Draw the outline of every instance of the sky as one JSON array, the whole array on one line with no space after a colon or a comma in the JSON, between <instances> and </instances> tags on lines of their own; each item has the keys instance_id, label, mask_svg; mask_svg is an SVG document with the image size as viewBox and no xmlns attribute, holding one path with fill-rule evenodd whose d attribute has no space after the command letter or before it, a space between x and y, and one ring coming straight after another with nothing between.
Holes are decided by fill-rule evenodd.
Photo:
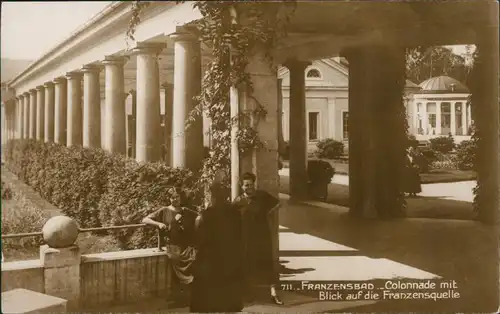
<instances>
[{"instance_id":1,"label":"sky","mask_svg":"<svg viewBox=\"0 0 500 314\"><path fill-rule=\"evenodd\" d=\"M8 2L2 1L1 20L1 54L2 58L30 60L35 60L41 56L69 36L77 29L105 7L113 1L94 1L54 2L47 1L33 2Z\"/></svg>"},{"instance_id":2,"label":"sky","mask_svg":"<svg viewBox=\"0 0 500 314\"><path fill-rule=\"evenodd\" d=\"M32 2L13 2L2 2L1 19L1 57L12 59L36 60L70 35L77 29L105 7L113 1L86 1L52 2L48 1ZM457 47L453 49L457 53L462 53L466 51L463 47Z\"/></svg>"}]
</instances>

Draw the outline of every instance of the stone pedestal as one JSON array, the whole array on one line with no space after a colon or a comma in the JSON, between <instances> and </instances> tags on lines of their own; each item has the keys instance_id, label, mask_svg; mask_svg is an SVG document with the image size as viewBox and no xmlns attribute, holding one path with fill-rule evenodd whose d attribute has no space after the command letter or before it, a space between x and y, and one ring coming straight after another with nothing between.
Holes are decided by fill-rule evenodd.
<instances>
[{"instance_id":1,"label":"stone pedestal","mask_svg":"<svg viewBox=\"0 0 500 314\"><path fill-rule=\"evenodd\" d=\"M80 292L80 268L81 258L80 249L75 245L65 248L52 248L47 245L40 246L40 260L44 269L45 293L50 295L68 300L68 308L73 309L79 306Z\"/></svg>"},{"instance_id":2,"label":"stone pedestal","mask_svg":"<svg viewBox=\"0 0 500 314\"><path fill-rule=\"evenodd\" d=\"M38 313L66 313L67 300L52 296L24 289L16 289L2 293L2 312L5 313L33 314Z\"/></svg>"}]
</instances>

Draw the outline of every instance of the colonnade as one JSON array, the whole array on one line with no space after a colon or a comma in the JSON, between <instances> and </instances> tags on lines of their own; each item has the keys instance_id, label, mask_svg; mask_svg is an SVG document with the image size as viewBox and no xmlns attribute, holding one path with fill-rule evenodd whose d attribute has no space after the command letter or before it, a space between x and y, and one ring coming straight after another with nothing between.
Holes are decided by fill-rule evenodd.
<instances>
[{"instance_id":1,"label":"colonnade","mask_svg":"<svg viewBox=\"0 0 500 314\"><path fill-rule=\"evenodd\" d=\"M6 122L4 128L7 139L32 139L63 144L69 146L77 145L92 148L102 148L112 153L127 154L127 134L135 143L133 153L138 162L158 161L166 156L161 156L161 145L165 146L169 149L166 160L174 167L186 167L195 171L200 169L203 156L203 121L200 116L186 131L186 118L195 104L193 97L199 94L201 89L201 48L197 38L186 32L180 32L170 36L174 41L174 83L166 86L160 86L160 70L157 57L166 47L166 43L140 43L126 56L106 56L102 59L55 78L22 94L17 95L12 101L6 103ZM135 128L127 130L126 120L124 67L131 57L136 58L135 121ZM167 102L165 127L170 129L163 133L160 125L160 96L161 88L165 90L171 100ZM100 74L101 70L105 71L104 114L101 118ZM101 132L101 119L106 119ZM160 134L166 134L167 138L161 138Z\"/></svg>"}]
</instances>

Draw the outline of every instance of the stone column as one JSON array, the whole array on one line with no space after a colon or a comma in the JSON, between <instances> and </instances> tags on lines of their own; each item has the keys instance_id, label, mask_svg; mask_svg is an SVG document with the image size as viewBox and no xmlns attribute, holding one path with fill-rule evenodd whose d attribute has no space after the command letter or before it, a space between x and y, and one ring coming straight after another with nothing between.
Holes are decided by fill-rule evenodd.
<instances>
[{"instance_id":1,"label":"stone column","mask_svg":"<svg viewBox=\"0 0 500 314\"><path fill-rule=\"evenodd\" d=\"M165 101L165 126L164 124L165 132L165 152L166 154L165 159L167 164L172 165L172 146L173 138L172 140L173 112L173 84L166 83L162 85L164 93Z\"/></svg>"},{"instance_id":2,"label":"stone column","mask_svg":"<svg viewBox=\"0 0 500 314\"><path fill-rule=\"evenodd\" d=\"M67 143L67 79L64 77L59 77L54 80L55 86L55 98L54 121L54 142L59 144L66 145Z\"/></svg>"},{"instance_id":3,"label":"stone column","mask_svg":"<svg viewBox=\"0 0 500 314\"><path fill-rule=\"evenodd\" d=\"M451 133L452 135L456 135L456 116L455 109L456 111L455 102L450 102L451 106L450 105L451 117L451 124L450 122Z\"/></svg>"},{"instance_id":4,"label":"stone column","mask_svg":"<svg viewBox=\"0 0 500 314\"><path fill-rule=\"evenodd\" d=\"M435 134L439 136L440 136L442 131L441 126L441 102L437 101L439 102L436 102L436 125Z\"/></svg>"},{"instance_id":5,"label":"stone column","mask_svg":"<svg viewBox=\"0 0 500 314\"><path fill-rule=\"evenodd\" d=\"M160 143L164 140L158 139L160 127L160 88L159 77L158 54L165 48L165 44L151 43L139 43L133 52L137 57L137 77L136 75L137 87L136 93L137 101L137 117L136 128L137 132L136 143L136 159L138 162L159 161Z\"/></svg>"},{"instance_id":6,"label":"stone column","mask_svg":"<svg viewBox=\"0 0 500 314\"><path fill-rule=\"evenodd\" d=\"M467 125L467 120L466 116L467 112L466 110L467 104L466 102L462 102L461 106L461 110L462 128L462 135L467 135L468 128Z\"/></svg>"},{"instance_id":7,"label":"stone column","mask_svg":"<svg viewBox=\"0 0 500 314\"><path fill-rule=\"evenodd\" d=\"M30 92L30 101L29 122L29 138L31 139L35 139L36 137L36 130L37 124L36 126L37 102L37 93L36 89L31 89Z\"/></svg>"},{"instance_id":8,"label":"stone column","mask_svg":"<svg viewBox=\"0 0 500 314\"><path fill-rule=\"evenodd\" d=\"M45 127L45 90L44 86L39 86L36 88L37 92L37 110L36 115L37 119L36 126L37 126L36 131L36 136L37 140L43 141L45 137L44 135Z\"/></svg>"},{"instance_id":9,"label":"stone column","mask_svg":"<svg viewBox=\"0 0 500 314\"><path fill-rule=\"evenodd\" d=\"M480 193L477 197L478 207L478 217L480 221L493 225L498 225L500 218L499 194L500 190L499 181L500 158L499 131L499 60L498 56L499 42L499 26L498 3L490 2L489 5L488 15L483 17L487 26L476 31L478 38L477 46L478 54L473 71L471 89L474 119L474 123L482 140L478 143L477 156L477 180L480 187Z\"/></svg>"},{"instance_id":10,"label":"stone column","mask_svg":"<svg viewBox=\"0 0 500 314\"><path fill-rule=\"evenodd\" d=\"M44 138L45 142L54 142L54 124L55 118L54 120L55 114L55 99L54 82L48 82L44 84L45 90L45 121L44 128L45 126L44 133L45 137Z\"/></svg>"},{"instance_id":11,"label":"stone column","mask_svg":"<svg viewBox=\"0 0 500 314\"><path fill-rule=\"evenodd\" d=\"M123 57L107 56L103 63L105 66L105 121L104 140L103 147L110 152L121 154L127 154L128 143L126 136L126 124L128 122L125 105L124 76L124 66L128 59Z\"/></svg>"},{"instance_id":12,"label":"stone column","mask_svg":"<svg viewBox=\"0 0 500 314\"><path fill-rule=\"evenodd\" d=\"M289 70L290 74L290 97L289 110L290 127L289 136L290 162L289 160L290 182L289 186L290 192L290 196L292 200L302 200L307 199L308 195L307 154L307 127L305 97L305 77L304 70L312 63L305 61L291 60L284 64Z\"/></svg>"},{"instance_id":13,"label":"stone column","mask_svg":"<svg viewBox=\"0 0 500 314\"><path fill-rule=\"evenodd\" d=\"M17 121L18 121L17 125L18 137L19 139L23 139L23 122L24 102L24 98L20 95L16 96L18 108L17 115Z\"/></svg>"},{"instance_id":14,"label":"stone column","mask_svg":"<svg viewBox=\"0 0 500 314\"><path fill-rule=\"evenodd\" d=\"M418 134L419 125L418 120L419 122L419 117L422 113L418 111L418 104L416 101L412 101L411 103L413 107L413 112L414 112L412 124L413 124L413 132L414 134Z\"/></svg>"},{"instance_id":15,"label":"stone column","mask_svg":"<svg viewBox=\"0 0 500 314\"><path fill-rule=\"evenodd\" d=\"M137 102L136 91L131 89L130 94L132 102L132 113L128 127L128 135L127 146L130 141L131 145L131 156L129 157L136 158L137 140L136 142L137 135L136 137L137 131L136 133L137 127Z\"/></svg>"},{"instance_id":16,"label":"stone column","mask_svg":"<svg viewBox=\"0 0 500 314\"><path fill-rule=\"evenodd\" d=\"M82 68L83 76L83 134L82 138L84 147L95 148L101 148L101 106L100 89L99 74L101 70L101 66L90 64L85 66Z\"/></svg>"},{"instance_id":17,"label":"stone column","mask_svg":"<svg viewBox=\"0 0 500 314\"><path fill-rule=\"evenodd\" d=\"M465 106L467 111L467 128L472 125L472 121L473 119L472 115L471 104Z\"/></svg>"},{"instance_id":18,"label":"stone column","mask_svg":"<svg viewBox=\"0 0 500 314\"><path fill-rule=\"evenodd\" d=\"M240 195L240 156L238 143L237 139L237 135L240 129L238 123L234 123L231 127L231 200L233 200ZM230 89L230 93L229 97L230 103L230 115L232 119L236 119L239 115L240 111L240 100L238 88L233 85ZM245 96L244 94L241 96Z\"/></svg>"},{"instance_id":19,"label":"stone column","mask_svg":"<svg viewBox=\"0 0 500 314\"><path fill-rule=\"evenodd\" d=\"M336 135L336 98L328 98L327 102L328 108L328 134L327 138L333 138L333 139L337 140Z\"/></svg>"},{"instance_id":20,"label":"stone column","mask_svg":"<svg viewBox=\"0 0 500 314\"><path fill-rule=\"evenodd\" d=\"M406 154L403 143L407 140L404 131L405 124L400 115L404 110L403 92L405 83L405 47L374 45L348 49L345 53L349 61L349 210L351 215L361 218L378 218L385 217L390 218L404 215L402 200L403 179ZM378 60L386 60L383 64Z\"/></svg>"},{"instance_id":21,"label":"stone column","mask_svg":"<svg viewBox=\"0 0 500 314\"><path fill-rule=\"evenodd\" d=\"M203 120L201 112L189 125L186 130L186 121L190 114L197 104L193 98L199 95L201 90L201 54L200 43L196 37L186 33L177 33L170 37L175 41L174 48L174 86L175 86L173 98L173 125L172 129L173 137L173 145L172 149L173 157L172 167L185 167L193 171L197 171L202 167L203 151Z\"/></svg>"},{"instance_id":22,"label":"stone column","mask_svg":"<svg viewBox=\"0 0 500 314\"><path fill-rule=\"evenodd\" d=\"M427 108L428 104L427 102L423 102L422 105L422 123L423 133L424 135L428 135L429 131L428 130L428 117Z\"/></svg>"},{"instance_id":23,"label":"stone column","mask_svg":"<svg viewBox=\"0 0 500 314\"><path fill-rule=\"evenodd\" d=\"M24 139L28 139L29 138L30 120L30 97L29 92L26 92L23 94L24 98L24 112L23 121L24 119L23 126L24 124L23 135Z\"/></svg>"},{"instance_id":24,"label":"stone column","mask_svg":"<svg viewBox=\"0 0 500 314\"><path fill-rule=\"evenodd\" d=\"M82 78L83 76L81 72L74 71L66 74L68 80L67 99L68 110L67 114L67 146L69 147L75 145L81 146L83 142L83 125L82 90Z\"/></svg>"}]
</instances>

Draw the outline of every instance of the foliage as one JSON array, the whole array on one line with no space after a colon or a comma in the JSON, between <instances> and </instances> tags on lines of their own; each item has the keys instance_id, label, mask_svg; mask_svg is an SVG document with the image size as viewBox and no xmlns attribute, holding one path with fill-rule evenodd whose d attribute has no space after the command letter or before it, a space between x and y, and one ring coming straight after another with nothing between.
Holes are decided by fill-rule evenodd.
<instances>
[{"instance_id":1,"label":"foliage","mask_svg":"<svg viewBox=\"0 0 500 314\"><path fill-rule=\"evenodd\" d=\"M4 200L8 200L12 199L13 195L12 194L12 190L11 186L7 184L2 180L1 183L1 199Z\"/></svg>"},{"instance_id":2,"label":"foliage","mask_svg":"<svg viewBox=\"0 0 500 314\"><path fill-rule=\"evenodd\" d=\"M329 162L322 160L308 160L308 164L307 169L309 182L329 183L335 174L335 170Z\"/></svg>"},{"instance_id":3,"label":"foliage","mask_svg":"<svg viewBox=\"0 0 500 314\"><path fill-rule=\"evenodd\" d=\"M413 147L415 149L419 146L419 142L414 135L410 134L408 136L408 147Z\"/></svg>"},{"instance_id":4,"label":"foliage","mask_svg":"<svg viewBox=\"0 0 500 314\"><path fill-rule=\"evenodd\" d=\"M10 234L36 232L40 232L46 221L50 218L48 213L43 211L21 194L11 190L12 192L12 200L3 200L1 215L2 213L2 234ZM25 238L2 239L2 245L3 249L16 249L34 247L40 246L43 242L42 237L23 237Z\"/></svg>"},{"instance_id":5,"label":"foliage","mask_svg":"<svg viewBox=\"0 0 500 314\"><path fill-rule=\"evenodd\" d=\"M288 141L284 141L283 145L283 149L280 155L280 157L284 160L289 160L290 152L290 146Z\"/></svg>"},{"instance_id":6,"label":"foliage","mask_svg":"<svg viewBox=\"0 0 500 314\"><path fill-rule=\"evenodd\" d=\"M430 165L434 162L438 161L438 159L437 152L429 148L418 148L414 156L414 163L418 166L420 173L428 173L430 169Z\"/></svg>"},{"instance_id":7,"label":"foliage","mask_svg":"<svg viewBox=\"0 0 500 314\"><path fill-rule=\"evenodd\" d=\"M434 161L431 163L429 168L432 170L455 170L458 168L457 165L457 159L455 154L438 154L438 159Z\"/></svg>"},{"instance_id":8,"label":"foliage","mask_svg":"<svg viewBox=\"0 0 500 314\"><path fill-rule=\"evenodd\" d=\"M457 145L456 152L456 156L457 168L461 170L474 170L474 166L476 162L477 141L471 140L463 141Z\"/></svg>"},{"instance_id":9,"label":"foliage","mask_svg":"<svg viewBox=\"0 0 500 314\"><path fill-rule=\"evenodd\" d=\"M442 136L430 139L430 148L434 150L441 153L448 153L452 151L455 148L454 139L450 133L448 136Z\"/></svg>"},{"instance_id":10,"label":"foliage","mask_svg":"<svg viewBox=\"0 0 500 314\"><path fill-rule=\"evenodd\" d=\"M240 153L243 156L256 149L267 149L265 145L261 142L257 132L259 120L266 116L265 104L260 104L253 96L253 85L247 69L250 59L258 49L263 50L270 66L275 67L270 53L276 43L285 33L285 27L288 22L289 16L295 7L295 1L277 2L247 2L195 1L192 6L201 12L203 18L192 24L194 30L205 44L212 49L212 59L207 67L203 78L201 95L196 98L198 105L190 114L187 127L204 112L210 119L212 123L210 130L213 141L209 157L204 160L202 172L198 182L200 186L211 182L219 173L230 173L230 156L231 140L230 133L233 126L238 125L239 129L234 140L237 141ZM231 117L229 102L229 91L233 86L255 103L254 108L240 111L239 116ZM133 18L126 36L132 38L138 23L140 12L146 6L136 3L132 8ZM229 186L229 175L221 182Z\"/></svg>"},{"instance_id":11,"label":"foliage","mask_svg":"<svg viewBox=\"0 0 500 314\"><path fill-rule=\"evenodd\" d=\"M117 154L110 154L100 149L92 149L75 146L69 148L63 145L32 140L12 140L7 143L6 152L7 166L45 199L60 209L66 215L75 219L82 228L140 223L143 217L160 206L168 204L168 189L174 186L182 186L189 192L193 192L192 202L199 202L197 191L192 189L194 178L188 170L170 168L162 163L140 163ZM151 229L141 229L136 231L116 232L115 236L123 248L150 246L150 236L155 231Z\"/></svg>"},{"instance_id":12,"label":"foliage","mask_svg":"<svg viewBox=\"0 0 500 314\"><path fill-rule=\"evenodd\" d=\"M445 75L452 77L461 82L465 82L471 69L467 59L470 58L471 50L467 50L465 57L454 54L451 49L441 46L435 46L431 47L418 47L407 50L407 61L406 65L407 71L407 78L415 83L419 83L434 76Z\"/></svg>"},{"instance_id":13,"label":"foliage","mask_svg":"<svg viewBox=\"0 0 500 314\"><path fill-rule=\"evenodd\" d=\"M336 159L343 155L344 149L344 143L340 141L337 141L333 139L325 139L323 140L322 140L317 143L317 147L316 154L318 158Z\"/></svg>"}]
</instances>

